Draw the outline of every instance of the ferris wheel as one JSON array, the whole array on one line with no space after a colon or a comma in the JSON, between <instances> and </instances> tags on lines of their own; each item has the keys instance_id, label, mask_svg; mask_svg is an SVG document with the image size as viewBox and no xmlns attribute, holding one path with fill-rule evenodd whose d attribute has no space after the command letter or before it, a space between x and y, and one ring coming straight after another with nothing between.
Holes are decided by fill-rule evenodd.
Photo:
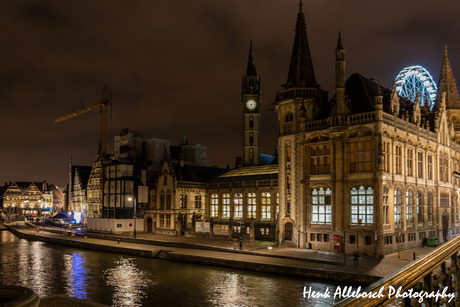
<instances>
[{"instance_id":1,"label":"ferris wheel","mask_svg":"<svg viewBox=\"0 0 460 307\"><path fill-rule=\"evenodd\" d=\"M422 66L417 65L404 68L398 75L395 80L396 89L401 97L405 97L411 100L411 101L415 101L417 93L419 97L419 101L421 106L427 105L430 111L433 109L436 100L437 92L437 86L429 72Z\"/></svg>"}]
</instances>

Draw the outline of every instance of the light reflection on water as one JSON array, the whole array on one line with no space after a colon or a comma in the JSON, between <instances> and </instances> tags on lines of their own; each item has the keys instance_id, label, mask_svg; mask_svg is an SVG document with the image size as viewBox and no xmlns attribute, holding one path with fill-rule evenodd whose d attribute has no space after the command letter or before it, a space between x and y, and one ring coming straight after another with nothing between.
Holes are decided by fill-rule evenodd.
<instances>
[{"instance_id":1,"label":"light reflection on water","mask_svg":"<svg viewBox=\"0 0 460 307\"><path fill-rule=\"evenodd\" d=\"M0 284L19 285L34 289L40 297L62 294L114 306L330 306L334 303L332 299L319 299L309 300L302 298L304 286L311 287L318 292L324 292L328 286L333 294L338 283L307 282L304 278L291 277L245 271L172 262L164 260L126 256L86 250L82 250L39 242L30 242L19 239L7 231L0 231Z\"/></svg>"},{"instance_id":2,"label":"light reflection on water","mask_svg":"<svg viewBox=\"0 0 460 307\"><path fill-rule=\"evenodd\" d=\"M107 284L113 287L114 291L113 299L113 306L142 306L143 299L147 297L147 290L153 283L148 272L137 267L137 265L134 258L128 258L120 257L120 259L114 263L117 265L113 268L108 269L103 272L103 277Z\"/></svg>"}]
</instances>

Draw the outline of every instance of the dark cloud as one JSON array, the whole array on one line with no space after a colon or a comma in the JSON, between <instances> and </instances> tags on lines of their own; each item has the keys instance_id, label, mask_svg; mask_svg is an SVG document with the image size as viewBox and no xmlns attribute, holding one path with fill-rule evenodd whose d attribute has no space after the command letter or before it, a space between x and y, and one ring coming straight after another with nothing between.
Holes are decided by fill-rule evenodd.
<instances>
[{"instance_id":1,"label":"dark cloud","mask_svg":"<svg viewBox=\"0 0 460 307\"><path fill-rule=\"evenodd\" d=\"M123 128L129 127L147 137L167 138L176 143L186 135L188 139L208 146L208 162L222 166L233 165L235 155L241 155L241 77L245 72L249 42L253 40L258 74L262 77L263 103L261 117L261 135L262 153L273 153L277 140L276 112L271 111L275 93L286 80L299 1L255 0L188 0L132 1L110 0L93 1L22 0L0 2L0 59L0 118L1 124L0 181L45 179L58 184L67 183L69 155L75 163L91 165L99 143L99 112L94 110L78 117L54 125L54 119L100 99L106 83L113 93L111 135ZM317 80L332 98L334 83L334 52L338 31L342 31L346 52L347 74L358 72L378 80L388 87L400 70L408 65L419 64L427 67L437 81L445 42L449 43L449 54L455 75L460 76L460 40L460 29L453 23L460 5L453 1L406 1L324 0L304 2L310 44Z\"/></svg>"}]
</instances>

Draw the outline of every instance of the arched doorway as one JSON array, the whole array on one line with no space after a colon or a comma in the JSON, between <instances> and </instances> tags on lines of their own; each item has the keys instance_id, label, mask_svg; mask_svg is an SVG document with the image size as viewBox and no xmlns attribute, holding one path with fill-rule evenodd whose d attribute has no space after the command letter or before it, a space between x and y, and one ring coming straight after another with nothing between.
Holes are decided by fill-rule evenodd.
<instances>
[{"instance_id":1,"label":"arched doorway","mask_svg":"<svg viewBox=\"0 0 460 307\"><path fill-rule=\"evenodd\" d=\"M442 217L442 234L444 242L447 242L448 240L448 231L449 217L448 213L444 213Z\"/></svg>"},{"instance_id":2,"label":"arched doorway","mask_svg":"<svg viewBox=\"0 0 460 307\"><path fill-rule=\"evenodd\" d=\"M152 232L152 218L149 217L147 220L147 232L150 233Z\"/></svg>"},{"instance_id":3,"label":"arched doorway","mask_svg":"<svg viewBox=\"0 0 460 307\"><path fill-rule=\"evenodd\" d=\"M290 241L292 240L293 228L293 224L290 222L289 222L285 224L284 239L285 240Z\"/></svg>"}]
</instances>

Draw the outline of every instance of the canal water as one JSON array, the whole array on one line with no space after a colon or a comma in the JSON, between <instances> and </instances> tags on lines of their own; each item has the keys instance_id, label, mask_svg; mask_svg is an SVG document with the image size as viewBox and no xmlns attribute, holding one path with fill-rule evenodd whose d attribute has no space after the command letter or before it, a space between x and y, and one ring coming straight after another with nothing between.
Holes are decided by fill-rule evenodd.
<instances>
[{"instance_id":1,"label":"canal water","mask_svg":"<svg viewBox=\"0 0 460 307\"><path fill-rule=\"evenodd\" d=\"M144 258L78 249L45 243L20 239L7 231L0 231L0 285L18 285L31 288L41 297L61 294L113 306L330 306L334 304L333 293L339 284L293 277L214 267L180 263L159 259ZM304 287L320 293L330 292L331 298L312 298L308 299L303 297Z\"/></svg>"}]
</instances>

